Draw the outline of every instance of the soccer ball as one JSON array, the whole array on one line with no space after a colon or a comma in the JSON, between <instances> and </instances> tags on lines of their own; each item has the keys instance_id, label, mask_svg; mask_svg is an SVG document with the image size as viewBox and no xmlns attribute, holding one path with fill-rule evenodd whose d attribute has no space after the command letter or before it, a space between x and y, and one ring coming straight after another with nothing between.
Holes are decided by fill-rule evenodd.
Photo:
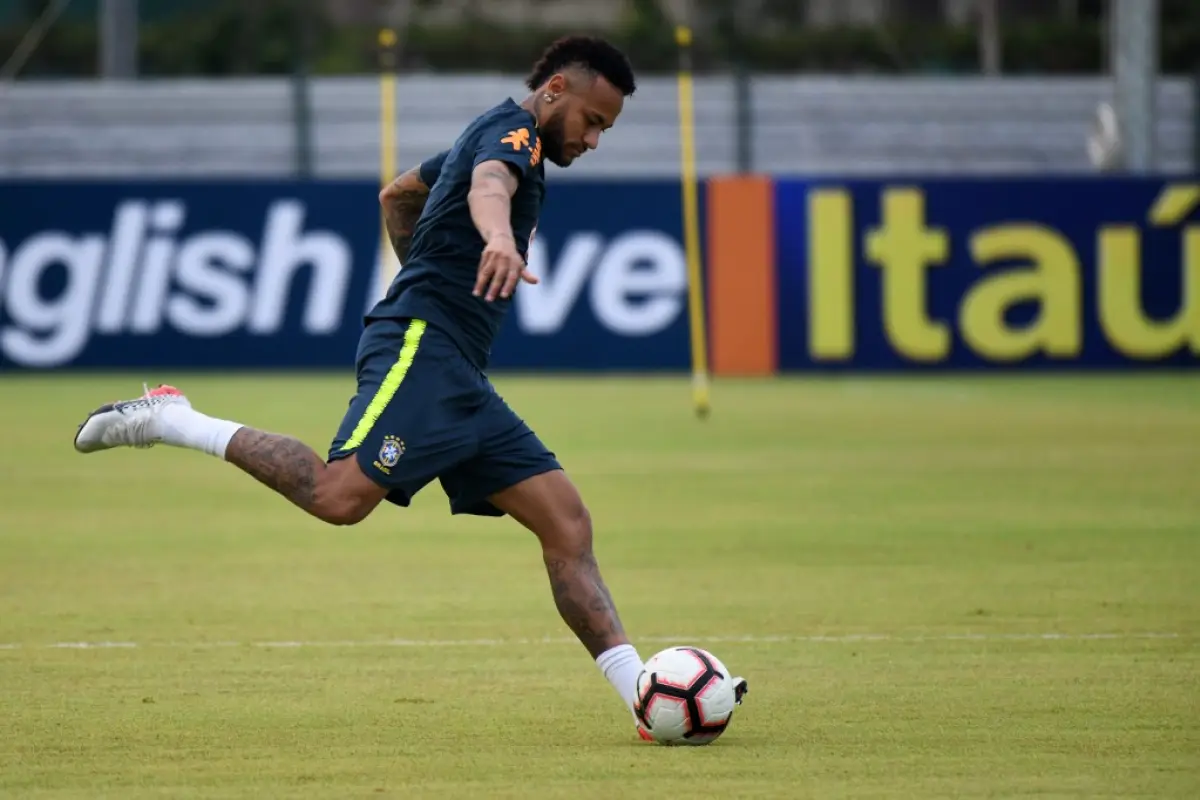
<instances>
[{"instance_id":1,"label":"soccer ball","mask_svg":"<svg viewBox=\"0 0 1200 800\"><path fill-rule=\"evenodd\" d=\"M729 724L735 705L739 704L747 688L744 680L732 676L723 663L710 653L697 647L681 646L669 648L657 653L646 662L638 679L634 711L640 723L656 742L669 745L706 745L717 739Z\"/></svg>"}]
</instances>

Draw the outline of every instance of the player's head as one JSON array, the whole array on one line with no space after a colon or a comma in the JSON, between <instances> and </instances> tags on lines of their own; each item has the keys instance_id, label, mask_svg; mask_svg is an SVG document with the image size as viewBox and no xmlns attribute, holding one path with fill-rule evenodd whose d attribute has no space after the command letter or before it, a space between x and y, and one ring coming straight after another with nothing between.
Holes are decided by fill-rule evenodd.
<instances>
[{"instance_id":1,"label":"player's head","mask_svg":"<svg viewBox=\"0 0 1200 800\"><path fill-rule=\"evenodd\" d=\"M544 156L554 164L565 167L586 151L598 147L601 133L611 127L623 108L624 98L632 95L636 87L632 69L626 57L615 47L602 39L586 36L571 36L560 39L549 46L535 65L526 82L536 101L539 112L538 124Z\"/></svg>"}]
</instances>

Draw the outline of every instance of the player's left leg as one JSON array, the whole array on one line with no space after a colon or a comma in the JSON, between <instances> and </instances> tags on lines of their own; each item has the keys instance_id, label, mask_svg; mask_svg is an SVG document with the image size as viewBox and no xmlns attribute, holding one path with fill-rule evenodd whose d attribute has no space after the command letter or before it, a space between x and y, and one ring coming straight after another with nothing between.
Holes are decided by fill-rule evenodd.
<instances>
[{"instance_id":1,"label":"player's left leg","mask_svg":"<svg viewBox=\"0 0 1200 800\"><path fill-rule=\"evenodd\" d=\"M554 602L561 617L596 661L598 666L631 710L636 698L636 684L643 662L626 634L613 598L602 577L593 547L593 531L591 517L578 491L562 469L555 469L526 479L489 497L489 502L518 521L537 536L540 542Z\"/></svg>"},{"instance_id":2,"label":"player's left leg","mask_svg":"<svg viewBox=\"0 0 1200 800\"><path fill-rule=\"evenodd\" d=\"M480 376L481 388L485 398L475 418L479 433L480 448L477 456L441 476L440 481L450 499L452 512L491 516L510 515L535 534L540 541L555 605L561 617L588 651L632 713L637 681L643 662L627 636L610 593L603 580L593 548L592 519L574 484L570 481L553 454Z\"/></svg>"}]
</instances>

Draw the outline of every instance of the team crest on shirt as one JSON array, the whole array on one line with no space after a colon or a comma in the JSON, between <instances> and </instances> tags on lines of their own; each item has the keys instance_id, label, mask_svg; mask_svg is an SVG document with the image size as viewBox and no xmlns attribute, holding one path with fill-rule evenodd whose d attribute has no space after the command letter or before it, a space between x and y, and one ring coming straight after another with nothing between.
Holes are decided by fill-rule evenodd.
<instances>
[{"instance_id":1,"label":"team crest on shirt","mask_svg":"<svg viewBox=\"0 0 1200 800\"><path fill-rule=\"evenodd\" d=\"M396 465L405 451L405 443L396 436L389 435L385 436L378 455L377 468L386 473L390 474L390 469Z\"/></svg>"}]
</instances>

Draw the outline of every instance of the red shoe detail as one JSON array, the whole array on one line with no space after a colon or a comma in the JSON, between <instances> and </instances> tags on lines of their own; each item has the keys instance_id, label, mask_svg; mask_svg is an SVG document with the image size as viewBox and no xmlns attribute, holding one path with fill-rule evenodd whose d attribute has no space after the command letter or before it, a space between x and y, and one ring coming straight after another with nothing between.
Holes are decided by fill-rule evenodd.
<instances>
[{"instance_id":1,"label":"red shoe detail","mask_svg":"<svg viewBox=\"0 0 1200 800\"><path fill-rule=\"evenodd\" d=\"M177 396L182 396L182 392L174 387L164 384L146 392L147 397L172 395Z\"/></svg>"}]
</instances>

